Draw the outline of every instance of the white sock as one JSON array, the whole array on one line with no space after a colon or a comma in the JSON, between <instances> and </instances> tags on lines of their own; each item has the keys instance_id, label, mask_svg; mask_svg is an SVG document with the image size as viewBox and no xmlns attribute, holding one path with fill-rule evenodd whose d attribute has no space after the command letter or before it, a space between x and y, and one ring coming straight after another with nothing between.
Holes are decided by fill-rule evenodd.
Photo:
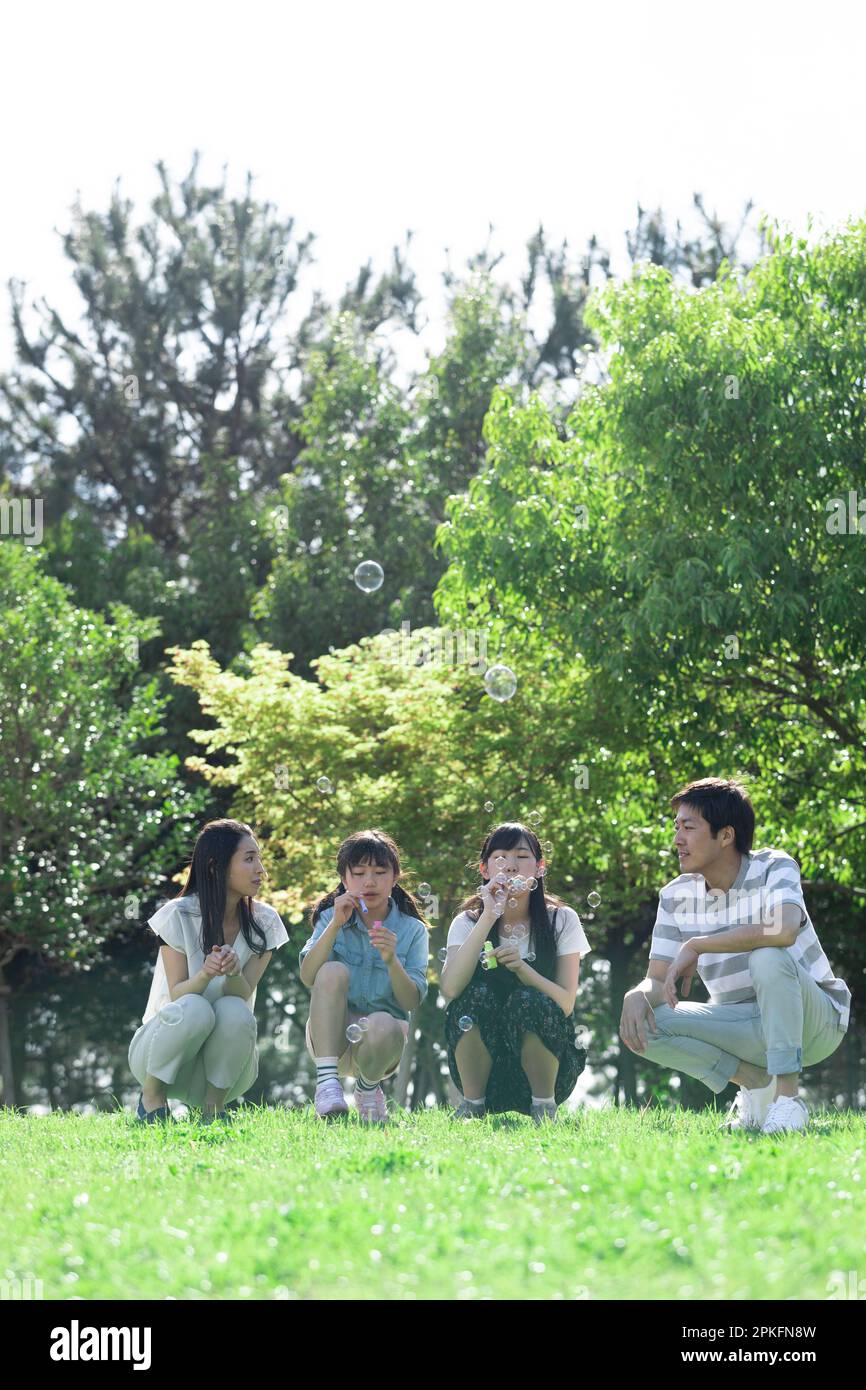
<instances>
[{"instance_id":1,"label":"white sock","mask_svg":"<svg viewBox=\"0 0 866 1390\"><path fill-rule=\"evenodd\" d=\"M546 1098L542 1098L531 1095L531 1101L533 1105L548 1104L555 1104L555 1098L552 1096Z\"/></svg>"},{"instance_id":2,"label":"white sock","mask_svg":"<svg viewBox=\"0 0 866 1390\"><path fill-rule=\"evenodd\" d=\"M481 1107L485 1105L486 1101L486 1093L483 1097L476 1099L464 1098L467 1104L476 1107Z\"/></svg>"},{"instance_id":3,"label":"white sock","mask_svg":"<svg viewBox=\"0 0 866 1390\"><path fill-rule=\"evenodd\" d=\"M316 1059L316 1082L317 1086L321 1084L325 1081L332 1078L337 1079L337 1070L338 1060L335 1055L334 1057L322 1057Z\"/></svg>"}]
</instances>

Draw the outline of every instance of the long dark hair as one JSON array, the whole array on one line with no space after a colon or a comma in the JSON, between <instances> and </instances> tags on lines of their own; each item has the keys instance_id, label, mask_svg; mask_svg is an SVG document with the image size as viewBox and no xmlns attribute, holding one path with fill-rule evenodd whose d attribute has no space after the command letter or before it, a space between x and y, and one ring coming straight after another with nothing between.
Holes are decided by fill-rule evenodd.
<instances>
[{"instance_id":1,"label":"long dark hair","mask_svg":"<svg viewBox=\"0 0 866 1390\"><path fill-rule=\"evenodd\" d=\"M530 922L530 948L537 957L533 967L548 979L553 979L555 970L557 932L554 925L557 912L564 904L558 896L545 890L545 879L539 876L536 886L529 894ZM499 825L487 835L478 858L488 864L494 850L515 848L523 838L538 861L544 859L541 844L531 828L519 822L506 822ZM483 909L483 899L476 893L464 900L459 909L477 921ZM487 933L495 948L501 945L498 917ZM489 881L489 871L485 881Z\"/></svg>"},{"instance_id":2,"label":"long dark hair","mask_svg":"<svg viewBox=\"0 0 866 1390\"><path fill-rule=\"evenodd\" d=\"M214 945L224 945L223 924L227 898L227 880L229 864L241 839L254 834L248 825L232 819L216 819L205 824L196 840L186 881L175 901L197 895L202 919L201 937L202 951L206 957ZM267 950L267 937L253 915L253 897L241 897L237 906L241 933L254 954L261 955Z\"/></svg>"},{"instance_id":3,"label":"long dark hair","mask_svg":"<svg viewBox=\"0 0 866 1390\"><path fill-rule=\"evenodd\" d=\"M337 870L340 880L338 886L323 896L317 903L312 912L312 924L314 925L322 913L333 904L336 897L346 892L344 878L348 869L368 860L381 867L389 867L398 876L401 872L399 850L394 840L381 829L372 828L351 834L340 846L337 856ZM391 892L399 910L420 920L429 930L429 926L414 896L396 881Z\"/></svg>"}]
</instances>

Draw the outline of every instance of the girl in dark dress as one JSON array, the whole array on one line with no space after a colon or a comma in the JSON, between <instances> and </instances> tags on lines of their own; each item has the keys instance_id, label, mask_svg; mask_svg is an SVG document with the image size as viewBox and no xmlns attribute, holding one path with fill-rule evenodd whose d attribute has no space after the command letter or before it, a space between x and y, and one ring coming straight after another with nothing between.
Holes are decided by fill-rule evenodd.
<instances>
[{"instance_id":1,"label":"girl in dark dress","mask_svg":"<svg viewBox=\"0 0 866 1390\"><path fill-rule=\"evenodd\" d=\"M571 1093L586 1062L586 1050L575 1045L574 1005L578 984L580 957L591 950L576 912L544 889L544 862L538 836L522 823L503 823L486 837L479 860L483 882L478 893L467 900L449 928L446 960L439 985L449 1003L444 1014L450 1074L465 1098L454 1116L462 1120L512 1110L531 1115L536 1123L556 1119L557 1108ZM482 962L492 951L495 967Z\"/></svg>"}]
</instances>

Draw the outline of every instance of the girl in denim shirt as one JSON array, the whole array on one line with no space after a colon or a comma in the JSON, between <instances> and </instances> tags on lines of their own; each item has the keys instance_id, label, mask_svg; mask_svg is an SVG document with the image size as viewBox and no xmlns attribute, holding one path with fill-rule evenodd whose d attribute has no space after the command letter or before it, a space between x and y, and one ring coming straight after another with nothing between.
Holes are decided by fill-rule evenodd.
<instances>
[{"instance_id":1,"label":"girl in denim shirt","mask_svg":"<svg viewBox=\"0 0 866 1390\"><path fill-rule=\"evenodd\" d=\"M353 834L341 844L336 861L340 884L319 901L312 914L313 932L300 953L300 979L313 993L306 1031L307 1047L316 1064L315 1112L327 1120L348 1112L340 1078L356 1077L354 1103L362 1122L385 1122L388 1114L380 1082L396 1073L409 1031L408 1013L419 1007L427 992L428 930L416 900L397 881L401 873L398 848L390 836L375 828Z\"/></svg>"}]
</instances>

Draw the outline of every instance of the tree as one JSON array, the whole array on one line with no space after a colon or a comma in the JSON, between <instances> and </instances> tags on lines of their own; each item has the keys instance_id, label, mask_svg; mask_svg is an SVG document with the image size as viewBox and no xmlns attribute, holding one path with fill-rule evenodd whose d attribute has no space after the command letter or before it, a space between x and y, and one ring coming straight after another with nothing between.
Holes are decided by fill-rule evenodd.
<instances>
[{"instance_id":1,"label":"tree","mask_svg":"<svg viewBox=\"0 0 866 1390\"><path fill-rule=\"evenodd\" d=\"M128 919L138 918L141 905L177 866L204 801L201 792L190 793L180 786L178 757L147 749L161 733L159 718L165 702L157 698L155 681L137 680L137 643L154 634L155 622L143 622L119 605L107 619L73 606L63 585L42 573L38 558L8 540L0 548L0 781L4 791L0 807L0 1060L6 1105L14 1105L4 970L20 952L32 952L42 960L88 971L108 937L126 929Z\"/></svg>"}]
</instances>

